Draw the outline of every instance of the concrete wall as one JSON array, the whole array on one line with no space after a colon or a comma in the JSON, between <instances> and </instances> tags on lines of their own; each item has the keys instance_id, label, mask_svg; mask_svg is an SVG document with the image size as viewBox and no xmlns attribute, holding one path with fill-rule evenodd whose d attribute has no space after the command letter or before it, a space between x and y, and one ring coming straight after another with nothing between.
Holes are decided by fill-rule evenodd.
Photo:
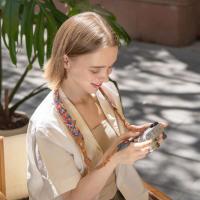
<instances>
[{"instance_id":1,"label":"concrete wall","mask_svg":"<svg viewBox=\"0 0 200 200\"><path fill-rule=\"evenodd\" d=\"M180 46L186 45L192 43L196 39L198 34L200 35L200 1L198 0L137 0L89 0L93 3L99 3L106 8L111 11L116 15L118 20L124 27L133 39L136 39L145 41L154 42L167 45Z\"/></svg>"}]
</instances>

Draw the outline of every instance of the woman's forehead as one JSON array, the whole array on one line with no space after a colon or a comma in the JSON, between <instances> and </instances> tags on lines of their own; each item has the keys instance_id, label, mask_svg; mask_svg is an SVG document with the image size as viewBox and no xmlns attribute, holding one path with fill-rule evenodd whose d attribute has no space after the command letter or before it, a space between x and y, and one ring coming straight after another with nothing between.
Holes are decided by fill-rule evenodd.
<instances>
[{"instance_id":1,"label":"woman's forehead","mask_svg":"<svg viewBox=\"0 0 200 200\"><path fill-rule=\"evenodd\" d=\"M113 64L117 59L118 52L118 48L116 47L106 47L104 48L98 49L97 51L87 54L82 55L77 57L76 61L79 62L81 62L87 65L88 66L108 66Z\"/></svg>"}]
</instances>

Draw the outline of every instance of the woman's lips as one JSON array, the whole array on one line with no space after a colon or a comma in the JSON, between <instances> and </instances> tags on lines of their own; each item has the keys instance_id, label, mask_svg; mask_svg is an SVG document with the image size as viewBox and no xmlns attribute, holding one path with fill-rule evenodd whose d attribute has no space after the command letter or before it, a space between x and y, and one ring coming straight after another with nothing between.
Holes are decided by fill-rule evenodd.
<instances>
[{"instance_id":1,"label":"woman's lips","mask_svg":"<svg viewBox=\"0 0 200 200\"><path fill-rule=\"evenodd\" d=\"M90 83L96 88L100 88L102 84L100 84Z\"/></svg>"}]
</instances>

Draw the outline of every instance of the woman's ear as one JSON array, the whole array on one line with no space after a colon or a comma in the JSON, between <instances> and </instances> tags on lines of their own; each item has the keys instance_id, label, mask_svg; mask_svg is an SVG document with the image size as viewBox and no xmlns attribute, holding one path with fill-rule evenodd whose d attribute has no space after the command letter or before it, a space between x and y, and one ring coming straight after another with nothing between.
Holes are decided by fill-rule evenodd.
<instances>
[{"instance_id":1,"label":"woman's ear","mask_svg":"<svg viewBox=\"0 0 200 200\"><path fill-rule=\"evenodd\" d=\"M64 61L64 67L65 69L69 69L70 67L69 61L69 57L65 54L63 57Z\"/></svg>"}]
</instances>

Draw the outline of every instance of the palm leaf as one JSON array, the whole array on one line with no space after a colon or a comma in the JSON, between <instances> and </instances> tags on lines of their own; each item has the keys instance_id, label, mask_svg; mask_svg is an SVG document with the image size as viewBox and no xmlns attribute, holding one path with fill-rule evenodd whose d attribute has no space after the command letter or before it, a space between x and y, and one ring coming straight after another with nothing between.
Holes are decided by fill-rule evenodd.
<instances>
[{"instance_id":1,"label":"palm leaf","mask_svg":"<svg viewBox=\"0 0 200 200\"><path fill-rule=\"evenodd\" d=\"M91 11L96 12L96 13L101 15L102 16L106 18L108 18L112 20L116 21L116 17L109 11L103 8L101 5L97 4L95 5L91 5Z\"/></svg>"},{"instance_id":2,"label":"palm leaf","mask_svg":"<svg viewBox=\"0 0 200 200\"><path fill-rule=\"evenodd\" d=\"M68 20L68 16L64 14L55 7L57 6L55 6L53 1L51 0L47 1L45 3L47 7L51 12L55 19L59 24L60 26L67 18Z\"/></svg>"},{"instance_id":3,"label":"palm leaf","mask_svg":"<svg viewBox=\"0 0 200 200\"><path fill-rule=\"evenodd\" d=\"M23 13L21 21L21 35L25 35L26 44L26 48L27 56L30 63L32 53L33 35L33 21L34 15L35 1L25 1Z\"/></svg>"},{"instance_id":4,"label":"palm leaf","mask_svg":"<svg viewBox=\"0 0 200 200\"><path fill-rule=\"evenodd\" d=\"M52 42L55 34L53 33L50 27L51 26L47 26L47 43L46 41L47 45L46 54L47 59L50 57L53 43Z\"/></svg>"},{"instance_id":5,"label":"palm leaf","mask_svg":"<svg viewBox=\"0 0 200 200\"><path fill-rule=\"evenodd\" d=\"M45 5L40 3L39 5L40 5L41 12L43 12L44 16L45 14L47 24L54 33L56 33L57 30L59 26L53 15L52 15L50 10L48 11L45 6Z\"/></svg>"},{"instance_id":6,"label":"palm leaf","mask_svg":"<svg viewBox=\"0 0 200 200\"><path fill-rule=\"evenodd\" d=\"M47 45L47 49L46 54L48 59L49 58L53 41L53 39L57 31L59 25L58 24L51 12L47 9L49 8L44 6L47 6L41 3L40 4L40 15L42 15L42 17L37 19L41 22L43 21L39 28L40 40L38 40L38 44L39 46L36 45L38 51L39 61L40 66L44 65L43 64L44 54L44 48L46 43ZM45 27L47 30L47 41L48 42L44 43L44 31ZM44 22L47 22L45 23L46 27L44 26ZM38 36L35 37L38 38ZM36 28L37 30L37 27Z\"/></svg>"},{"instance_id":7,"label":"palm leaf","mask_svg":"<svg viewBox=\"0 0 200 200\"><path fill-rule=\"evenodd\" d=\"M120 42L123 46L124 42L126 45L130 43L131 39L127 32L125 31L123 27L118 24L117 21L114 21L109 18L106 18L108 22L111 26L112 28L118 36L121 41Z\"/></svg>"},{"instance_id":8,"label":"palm leaf","mask_svg":"<svg viewBox=\"0 0 200 200\"><path fill-rule=\"evenodd\" d=\"M34 46L35 54L37 51L38 56L38 60L41 67L42 66L44 61L44 28L43 19L44 15L43 12L39 12L38 17L37 15L34 36Z\"/></svg>"},{"instance_id":9,"label":"palm leaf","mask_svg":"<svg viewBox=\"0 0 200 200\"><path fill-rule=\"evenodd\" d=\"M8 37L9 42L8 43L10 56L13 63L16 64L17 61L16 56L16 46L15 42L17 41L18 37L19 18L19 8L20 4L19 0L14 0L16 1L11 0L7 0L5 6L3 10L3 29L7 35Z\"/></svg>"}]
</instances>

